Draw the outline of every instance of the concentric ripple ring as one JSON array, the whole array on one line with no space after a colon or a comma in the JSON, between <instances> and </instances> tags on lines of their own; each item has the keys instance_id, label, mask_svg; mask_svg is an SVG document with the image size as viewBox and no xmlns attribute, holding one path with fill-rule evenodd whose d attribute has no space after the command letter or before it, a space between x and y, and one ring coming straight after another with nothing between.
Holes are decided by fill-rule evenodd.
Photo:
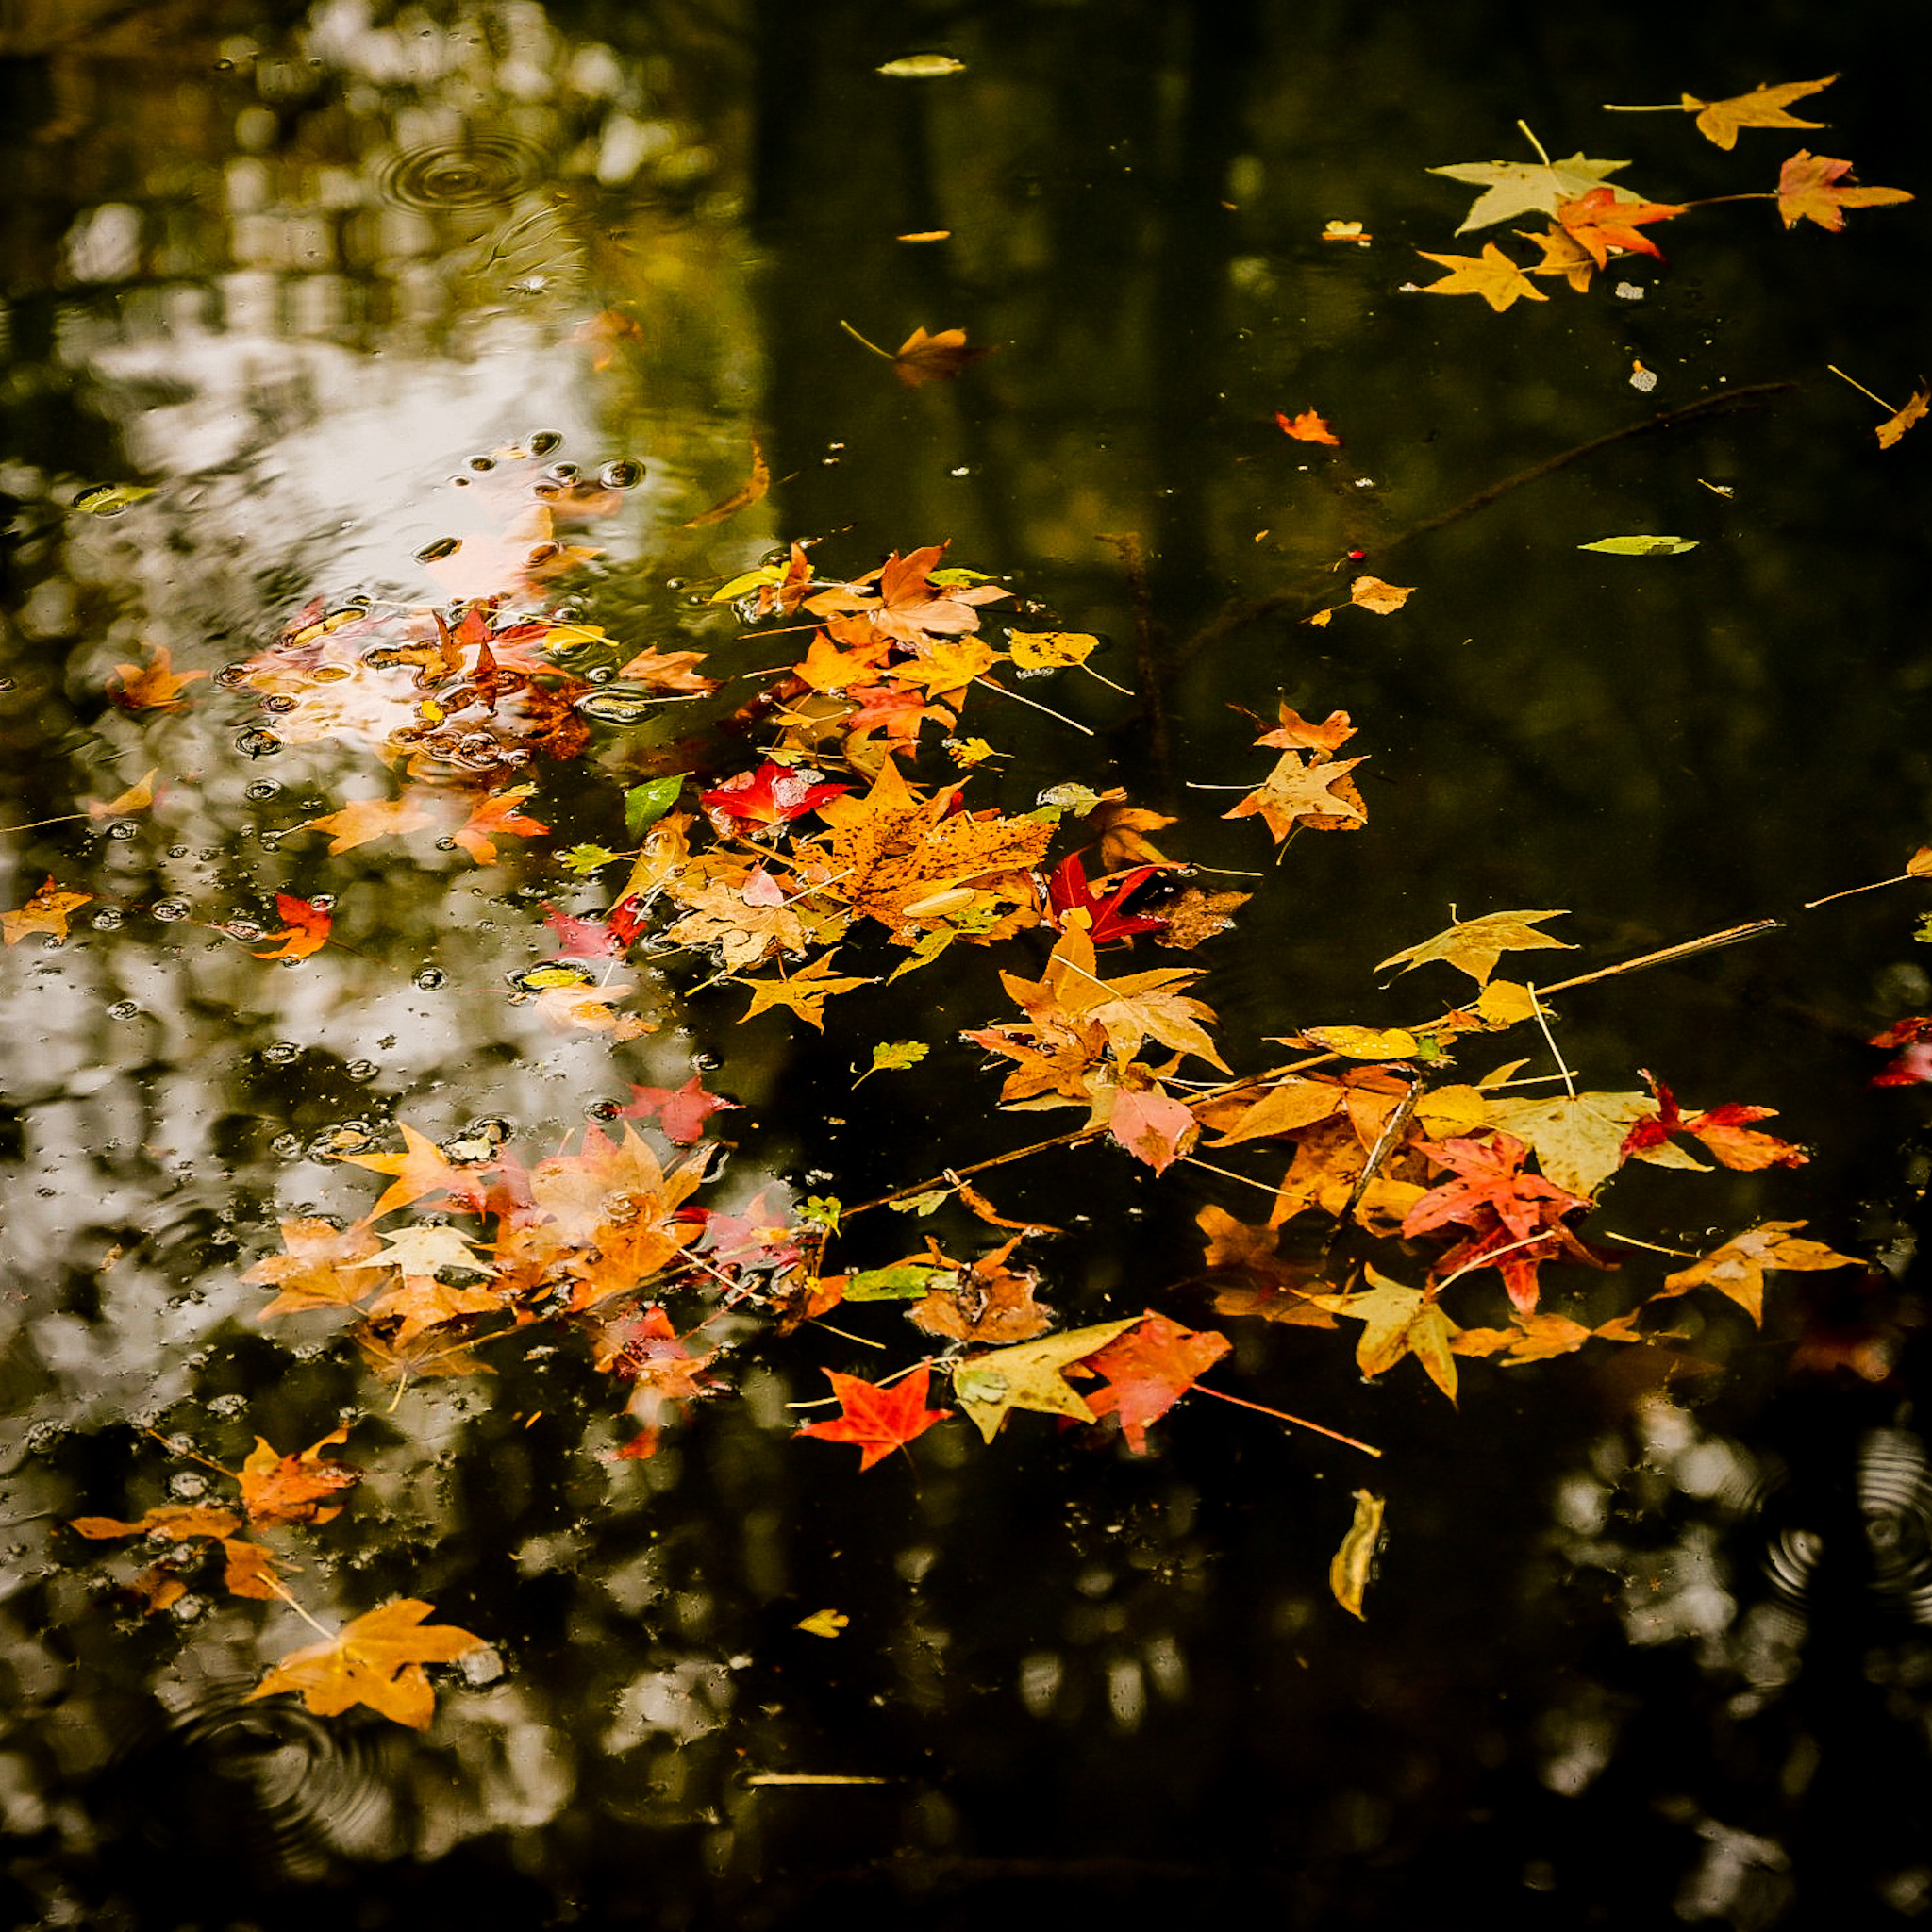
<instances>
[{"instance_id":1,"label":"concentric ripple ring","mask_svg":"<svg viewBox=\"0 0 1932 1932\"><path fill-rule=\"evenodd\" d=\"M506 204L541 176L544 161L538 150L509 136L479 136L417 147L395 155L383 165L378 182L384 197L401 206L431 211L481 208Z\"/></svg>"}]
</instances>

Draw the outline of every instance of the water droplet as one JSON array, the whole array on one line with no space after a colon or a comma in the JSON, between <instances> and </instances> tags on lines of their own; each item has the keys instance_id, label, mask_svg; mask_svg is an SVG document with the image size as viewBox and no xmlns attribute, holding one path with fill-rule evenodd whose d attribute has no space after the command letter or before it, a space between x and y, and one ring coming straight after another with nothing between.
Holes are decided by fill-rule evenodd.
<instances>
[{"instance_id":1,"label":"water droplet","mask_svg":"<svg viewBox=\"0 0 1932 1932\"><path fill-rule=\"evenodd\" d=\"M692 1065L698 1072L715 1072L724 1064L721 1056L709 1052L700 1052L692 1056Z\"/></svg>"},{"instance_id":2,"label":"water droplet","mask_svg":"<svg viewBox=\"0 0 1932 1932\"><path fill-rule=\"evenodd\" d=\"M646 473L643 463L628 458L621 458L607 463L599 470L599 480L605 487L612 489L627 489L635 487L642 481Z\"/></svg>"},{"instance_id":3,"label":"water droplet","mask_svg":"<svg viewBox=\"0 0 1932 1932\"><path fill-rule=\"evenodd\" d=\"M258 780L246 786L244 796L253 801L262 801L275 796L280 791L281 788L278 782L270 780Z\"/></svg>"},{"instance_id":4,"label":"water droplet","mask_svg":"<svg viewBox=\"0 0 1932 1932\"><path fill-rule=\"evenodd\" d=\"M266 1064L280 1066L291 1064L300 1057L302 1049L298 1043L291 1041L275 1041L261 1049L261 1058Z\"/></svg>"},{"instance_id":5,"label":"water droplet","mask_svg":"<svg viewBox=\"0 0 1932 1932\"><path fill-rule=\"evenodd\" d=\"M214 674L213 682L226 689L234 689L245 686L248 678L249 667L244 663L232 663L223 667Z\"/></svg>"},{"instance_id":6,"label":"water droplet","mask_svg":"<svg viewBox=\"0 0 1932 1932\"><path fill-rule=\"evenodd\" d=\"M425 967L414 975L413 983L421 990L429 991L437 990L445 984L447 976L442 970L432 967Z\"/></svg>"},{"instance_id":7,"label":"water droplet","mask_svg":"<svg viewBox=\"0 0 1932 1932\"><path fill-rule=\"evenodd\" d=\"M414 553L415 560L420 563L428 564L453 556L460 549L462 539L455 537L446 537L436 540Z\"/></svg>"},{"instance_id":8,"label":"water droplet","mask_svg":"<svg viewBox=\"0 0 1932 1932\"><path fill-rule=\"evenodd\" d=\"M167 857L174 859L185 858L188 855L188 848L184 845L175 844L167 847Z\"/></svg>"},{"instance_id":9,"label":"water droplet","mask_svg":"<svg viewBox=\"0 0 1932 1932\"><path fill-rule=\"evenodd\" d=\"M126 1020L137 1016L140 1011L139 1004L132 1000L122 1000L111 1005L107 1010L109 1017L116 1020Z\"/></svg>"},{"instance_id":10,"label":"water droplet","mask_svg":"<svg viewBox=\"0 0 1932 1932\"><path fill-rule=\"evenodd\" d=\"M621 1110L620 1103L611 1099L604 1099L590 1104L586 1109L587 1117L600 1121L608 1121L618 1116Z\"/></svg>"},{"instance_id":11,"label":"water droplet","mask_svg":"<svg viewBox=\"0 0 1932 1932\"><path fill-rule=\"evenodd\" d=\"M562 462L551 466L546 474L551 478L561 483L570 483L575 481L581 473L579 466L574 463Z\"/></svg>"},{"instance_id":12,"label":"water droplet","mask_svg":"<svg viewBox=\"0 0 1932 1932\"><path fill-rule=\"evenodd\" d=\"M253 920L241 919L227 922L223 929L231 937L245 943L251 943L263 936L264 927Z\"/></svg>"},{"instance_id":13,"label":"water droplet","mask_svg":"<svg viewBox=\"0 0 1932 1932\"><path fill-rule=\"evenodd\" d=\"M364 1058L359 1058L348 1063L344 1071L350 1079L360 1082L375 1079L380 1072L379 1065L375 1061Z\"/></svg>"},{"instance_id":14,"label":"water droplet","mask_svg":"<svg viewBox=\"0 0 1932 1932\"><path fill-rule=\"evenodd\" d=\"M124 841L138 837L139 827L136 823L130 820L117 820L108 827L106 834L108 839Z\"/></svg>"},{"instance_id":15,"label":"water droplet","mask_svg":"<svg viewBox=\"0 0 1932 1932\"><path fill-rule=\"evenodd\" d=\"M457 849L456 841L453 837L439 838L435 842L437 849L441 851L453 851Z\"/></svg>"},{"instance_id":16,"label":"water droplet","mask_svg":"<svg viewBox=\"0 0 1932 1932\"><path fill-rule=\"evenodd\" d=\"M286 1132L275 1137L269 1143L270 1151L281 1158L292 1158L303 1151L303 1143L300 1136L291 1132Z\"/></svg>"},{"instance_id":17,"label":"water droplet","mask_svg":"<svg viewBox=\"0 0 1932 1932\"><path fill-rule=\"evenodd\" d=\"M564 439L560 433L545 430L533 433L527 440L528 448L533 456L541 458L549 455L562 445Z\"/></svg>"},{"instance_id":18,"label":"water droplet","mask_svg":"<svg viewBox=\"0 0 1932 1932\"><path fill-rule=\"evenodd\" d=\"M186 899L176 897L159 900L154 903L150 909L154 918L164 923L175 923L190 916L191 907Z\"/></svg>"},{"instance_id":19,"label":"water droplet","mask_svg":"<svg viewBox=\"0 0 1932 1932\"><path fill-rule=\"evenodd\" d=\"M102 931L112 931L120 929L124 924L124 916L119 910L108 908L92 915L92 924L94 929Z\"/></svg>"},{"instance_id":20,"label":"water droplet","mask_svg":"<svg viewBox=\"0 0 1932 1932\"><path fill-rule=\"evenodd\" d=\"M0 692L8 691L17 689L17 680L10 676L0 675Z\"/></svg>"},{"instance_id":21,"label":"water droplet","mask_svg":"<svg viewBox=\"0 0 1932 1932\"><path fill-rule=\"evenodd\" d=\"M468 459L468 466L473 472L485 473L492 471L496 466L494 458L486 455L474 456Z\"/></svg>"},{"instance_id":22,"label":"water droplet","mask_svg":"<svg viewBox=\"0 0 1932 1932\"><path fill-rule=\"evenodd\" d=\"M240 733L235 741L237 750L251 758L259 758L275 755L283 748L283 741L274 733L265 729L255 728Z\"/></svg>"}]
</instances>

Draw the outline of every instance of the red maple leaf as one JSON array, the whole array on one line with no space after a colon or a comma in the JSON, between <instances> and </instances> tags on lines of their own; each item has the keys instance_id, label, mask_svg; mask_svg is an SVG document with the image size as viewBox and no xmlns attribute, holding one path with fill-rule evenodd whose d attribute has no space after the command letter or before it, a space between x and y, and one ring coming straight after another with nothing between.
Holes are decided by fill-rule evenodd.
<instances>
[{"instance_id":1,"label":"red maple leaf","mask_svg":"<svg viewBox=\"0 0 1932 1932\"><path fill-rule=\"evenodd\" d=\"M666 1421L683 1413L683 1404L719 1391L708 1371L718 1350L694 1354L675 1333L661 1307L655 1304L619 1318L597 1339L597 1366L634 1385L625 1411L643 1425L642 1433L614 1453L616 1459L642 1459L656 1453Z\"/></svg>"},{"instance_id":2,"label":"red maple leaf","mask_svg":"<svg viewBox=\"0 0 1932 1932\"><path fill-rule=\"evenodd\" d=\"M595 958L611 957L622 953L625 942L605 920L584 918L565 913L545 900L545 922L558 936L558 954L563 958Z\"/></svg>"},{"instance_id":3,"label":"red maple leaf","mask_svg":"<svg viewBox=\"0 0 1932 1932\"><path fill-rule=\"evenodd\" d=\"M1150 1310L1139 1324L1085 1360L1085 1365L1106 1377L1109 1387L1085 1395L1089 1407L1098 1415L1117 1413L1130 1447L1135 1454L1146 1454L1145 1428L1167 1412L1232 1345L1219 1331L1191 1331Z\"/></svg>"},{"instance_id":4,"label":"red maple leaf","mask_svg":"<svg viewBox=\"0 0 1932 1932\"><path fill-rule=\"evenodd\" d=\"M704 1091L701 1074L694 1074L683 1088L675 1090L631 1083L631 1103L618 1109L618 1116L643 1119L656 1117L666 1137L675 1144L688 1145L700 1140L707 1120L714 1111L738 1108L740 1104Z\"/></svg>"},{"instance_id":5,"label":"red maple leaf","mask_svg":"<svg viewBox=\"0 0 1932 1932\"><path fill-rule=\"evenodd\" d=\"M1609 248L1646 254L1661 261L1664 256L1652 240L1637 232L1638 226L1669 219L1684 211L1682 207L1620 199L1615 190L1601 186L1579 197L1560 203L1556 213L1564 230L1589 254L1599 269L1606 266Z\"/></svg>"},{"instance_id":6,"label":"red maple leaf","mask_svg":"<svg viewBox=\"0 0 1932 1932\"><path fill-rule=\"evenodd\" d=\"M768 759L754 773L741 773L718 787L700 793L700 803L720 837L731 837L745 827L781 827L847 791L849 786L815 782L819 774L807 768L791 769Z\"/></svg>"},{"instance_id":7,"label":"red maple leaf","mask_svg":"<svg viewBox=\"0 0 1932 1932\"><path fill-rule=\"evenodd\" d=\"M1673 1134L1697 1138L1722 1165L1737 1170L1753 1171L1774 1165L1792 1166L1807 1163L1808 1158L1798 1144L1750 1129L1749 1123L1774 1116L1777 1110L1731 1102L1688 1119L1682 1114L1669 1087L1645 1072L1657 1104L1657 1115L1634 1123L1622 1144L1623 1157L1627 1159L1664 1144Z\"/></svg>"},{"instance_id":8,"label":"red maple leaf","mask_svg":"<svg viewBox=\"0 0 1932 1932\"><path fill-rule=\"evenodd\" d=\"M842 1407L840 1417L800 1428L799 1435L850 1442L861 1448L860 1473L953 1412L925 1408L929 1370L923 1363L891 1389L825 1370Z\"/></svg>"},{"instance_id":9,"label":"red maple leaf","mask_svg":"<svg viewBox=\"0 0 1932 1932\"><path fill-rule=\"evenodd\" d=\"M1538 1175L1521 1172L1528 1146L1513 1136L1496 1130L1483 1140L1466 1137L1419 1144L1423 1154L1456 1176L1427 1192L1409 1208L1400 1231L1407 1239L1452 1223L1470 1229L1472 1238L1439 1258L1433 1273L1442 1276L1483 1262L1492 1253L1513 1303L1526 1313L1534 1311L1539 1294L1538 1268L1557 1256L1591 1262L1594 1258L1562 1223L1564 1215L1588 1209L1591 1203Z\"/></svg>"},{"instance_id":10,"label":"red maple leaf","mask_svg":"<svg viewBox=\"0 0 1932 1932\"><path fill-rule=\"evenodd\" d=\"M1091 884L1078 854L1070 854L1050 876L1048 897L1050 923L1064 930L1067 914L1081 912L1087 914L1089 936L1095 947L1125 940L1135 934L1163 930L1169 923L1165 916L1144 913L1124 913L1120 909L1127 896L1161 869L1148 864L1115 874L1097 892Z\"/></svg>"},{"instance_id":11,"label":"red maple leaf","mask_svg":"<svg viewBox=\"0 0 1932 1932\"><path fill-rule=\"evenodd\" d=\"M277 911L285 923L283 928L264 936L269 940L282 941L278 946L254 953L258 958L302 958L321 949L328 940L333 917L328 908L279 891L275 894Z\"/></svg>"},{"instance_id":12,"label":"red maple leaf","mask_svg":"<svg viewBox=\"0 0 1932 1932\"><path fill-rule=\"evenodd\" d=\"M1914 1084L1932 1080L1932 1017L1910 1016L1896 1022L1867 1042L1875 1047L1903 1050L1869 1083L1874 1086Z\"/></svg>"}]
</instances>

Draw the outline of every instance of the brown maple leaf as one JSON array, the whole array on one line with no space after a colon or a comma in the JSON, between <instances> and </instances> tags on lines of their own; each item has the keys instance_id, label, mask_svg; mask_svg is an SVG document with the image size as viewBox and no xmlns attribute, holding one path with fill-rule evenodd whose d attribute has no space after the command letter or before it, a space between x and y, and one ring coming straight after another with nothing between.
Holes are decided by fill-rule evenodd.
<instances>
[{"instance_id":1,"label":"brown maple leaf","mask_svg":"<svg viewBox=\"0 0 1932 1932\"><path fill-rule=\"evenodd\" d=\"M934 1277L931 1291L907 1310L909 1321L925 1332L982 1346L997 1346L1025 1341L1050 1329L1055 1310L1035 1299L1039 1274L1031 1269L1013 1269L1007 1264L1021 1237L1017 1237L972 1262L953 1262L929 1242L932 1262L947 1272Z\"/></svg>"},{"instance_id":2,"label":"brown maple leaf","mask_svg":"<svg viewBox=\"0 0 1932 1932\"><path fill-rule=\"evenodd\" d=\"M1366 758L1306 762L1298 753L1287 750L1264 781L1223 817L1261 816L1278 844L1300 824L1316 829L1357 829L1367 821L1366 808L1349 774Z\"/></svg>"},{"instance_id":3,"label":"brown maple leaf","mask_svg":"<svg viewBox=\"0 0 1932 1932\"><path fill-rule=\"evenodd\" d=\"M1808 1224L1803 1221L1762 1223L1720 1245L1686 1268L1672 1274L1651 1300L1674 1298L1700 1286L1712 1286L1738 1304L1761 1326L1765 1273L1785 1270L1820 1270L1866 1265L1857 1257L1840 1254L1824 1243L1797 1237L1797 1231Z\"/></svg>"}]
</instances>

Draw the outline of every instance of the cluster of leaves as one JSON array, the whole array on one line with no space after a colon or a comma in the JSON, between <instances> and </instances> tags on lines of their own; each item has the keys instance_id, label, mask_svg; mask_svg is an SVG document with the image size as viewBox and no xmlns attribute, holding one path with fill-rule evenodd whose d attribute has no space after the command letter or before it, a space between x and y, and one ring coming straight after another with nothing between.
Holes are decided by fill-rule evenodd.
<instances>
[{"instance_id":1,"label":"cluster of leaves","mask_svg":"<svg viewBox=\"0 0 1932 1932\"><path fill-rule=\"evenodd\" d=\"M1382 960L1378 973L1443 963L1473 983L1440 1013L1409 1024L1314 1024L1283 1041L1294 1058L1255 1074L1231 1067L1194 965L1119 965L1113 955L1149 945L1191 954L1234 924L1248 894L1207 890L1158 843L1177 822L1111 791L1061 783L1016 812L965 795L1004 756L961 723L1000 702L1039 707L1014 681L1087 666L1099 640L1058 628L930 544L851 578L819 574L804 541L716 590L762 659L781 639L788 662L749 675L691 650L634 649L565 613L545 587L591 553L558 540L555 520L614 508L588 488L427 557L452 595L437 608L310 608L219 685L260 701L259 749L326 742L365 746L394 783L296 827L328 839L312 862L412 834L479 867L543 851L561 875L611 878L600 914L548 913L554 957L519 977L513 996L620 1049L656 1024L627 1009L620 962L640 946L750 997L742 1020L779 1010L822 1032L833 999L991 949L1008 1006L960 1035L984 1056L990 1106L1015 1112L1075 1108L1079 1124L1042 1146L1105 1140L1170 1186L1252 1158L1232 1179L1270 1197L1265 1221L1202 1204L1203 1269L1219 1317L1324 1331L1354 1322L1359 1370L1375 1377L1409 1356L1452 1402L1465 1357L1516 1366L1585 1347L1667 1340L1646 1309L1708 1287L1760 1321L1767 1273L1858 1265L1780 1220L1724 1239L1593 1323L1553 1308L1545 1268L1616 1266L1583 1225L1627 1166L1756 1171L1803 1163L1804 1149L1757 1127L1771 1110L1733 1102L1687 1112L1665 1083L1598 1091L1508 1058L1464 1078L1457 1062L1505 1031L1554 1052L1549 1002L1603 972L1549 986L1494 976L1506 955L1560 948L1542 908L1465 918ZM728 1392L739 1350L873 1301L901 1304L910 1357L873 1380L827 1368L836 1414L797 1433L858 1448L865 1471L958 1412L991 1445L1016 1411L1092 1429L1113 1418L1130 1451L1193 1389L1336 1435L1201 1381L1233 1344L1158 1309L1063 1326L1021 1251L1058 1231L1011 1219L957 1172L860 1205L770 1192L738 1212L708 1204L729 1150L709 1135L732 1104L694 1077L680 1089L631 1084L631 1101L569 1144L527 1163L493 1130L440 1141L405 1121L400 1152L345 1143L339 1158L390 1182L354 1221L293 1216L243 1279L272 1291L262 1321L333 1315L379 1379L492 1374L491 1343L568 1331L637 1427L616 1456L646 1457L708 1397ZM179 1598L182 1570L219 1544L231 1593L292 1600L273 1551L242 1528L324 1523L354 1474L319 1456L341 1429L294 1458L261 1444L240 1474L241 1511L197 1502L73 1524L84 1537L143 1537L164 1552L130 1587L150 1608ZM425 1667L481 1645L409 1598L380 1607L275 1666L258 1694L298 1690L319 1712L363 1703L413 1725L431 1714ZM1682 211L1601 184L1617 166L1574 158L1536 169L1442 170L1488 187L1465 229L1538 208L1555 217L1536 269L1582 286L1616 252L1657 253L1642 228ZM1274 843L1368 824L1348 714L1308 719L1283 702L1253 741L1274 758L1224 816L1259 819ZM616 746L611 842L542 848L541 774ZM860 1218L889 1205L926 1213L954 1201L1006 1238L974 1253L868 1251ZM275 920L224 927L281 968L337 944L329 892L275 894ZM160 649L115 671L110 694L132 714L161 717L204 697ZM626 728L753 674L760 685L715 731L629 748ZM5 939L59 941L90 892L52 878L5 919ZM1841 187L1843 162L1801 184L1795 157L1778 192L1788 223L1903 194ZM1382 1508L1365 1491L1336 1565L1337 1598L1358 1615ZM958 331L908 342L894 360L903 381L956 374L969 358ZM1345 606L1393 616L1410 590L1358 576ZM130 816L155 807L157 773L80 816ZM1783 111L1686 101L1708 133ZM876 1043L865 1076L918 1064L934 1041ZM692 523L719 522L765 491L759 458L745 488ZM1336 440L1311 410L1280 425L1300 440Z\"/></svg>"},{"instance_id":2,"label":"cluster of leaves","mask_svg":"<svg viewBox=\"0 0 1932 1932\"><path fill-rule=\"evenodd\" d=\"M1488 162L1444 165L1429 171L1483 190L1456 232L1460 235L1528 217L1546 217L1544 229L1511 231L1537 251L1538 259L1525 263L1491 241L1476 257L1419 251L1424 259L1451 271L1422 292L1478 295L1499 313L1520 300L1547 301L1536 279L1558 278L1581 293L1615 258L1642 255L1663 263L1663 253L1648 229L1716 201L1773 200L1787 230L1807 221L1834 234L1843 230L1846 210L1904 203L1914 197L1900 189L1855 185L1851 162L1799 149L1782 162L1775 188L1685 202L1657 201L1609 178L1630 163L1586 158L1580 151L1555 162L1531 135L1538 163ZM1815 128L1825 124L1799 120L1789 112L1790 103L1821 91L1839 76L1758 88L1748 94L1712 103L1690 94L1659 110L1695 113L1698 130L1722 149L1732 150L1741 128ZM1878 432L1885 447L1925 410L1925 400L1918 396Z\"/></svg>"}]
</instances>

